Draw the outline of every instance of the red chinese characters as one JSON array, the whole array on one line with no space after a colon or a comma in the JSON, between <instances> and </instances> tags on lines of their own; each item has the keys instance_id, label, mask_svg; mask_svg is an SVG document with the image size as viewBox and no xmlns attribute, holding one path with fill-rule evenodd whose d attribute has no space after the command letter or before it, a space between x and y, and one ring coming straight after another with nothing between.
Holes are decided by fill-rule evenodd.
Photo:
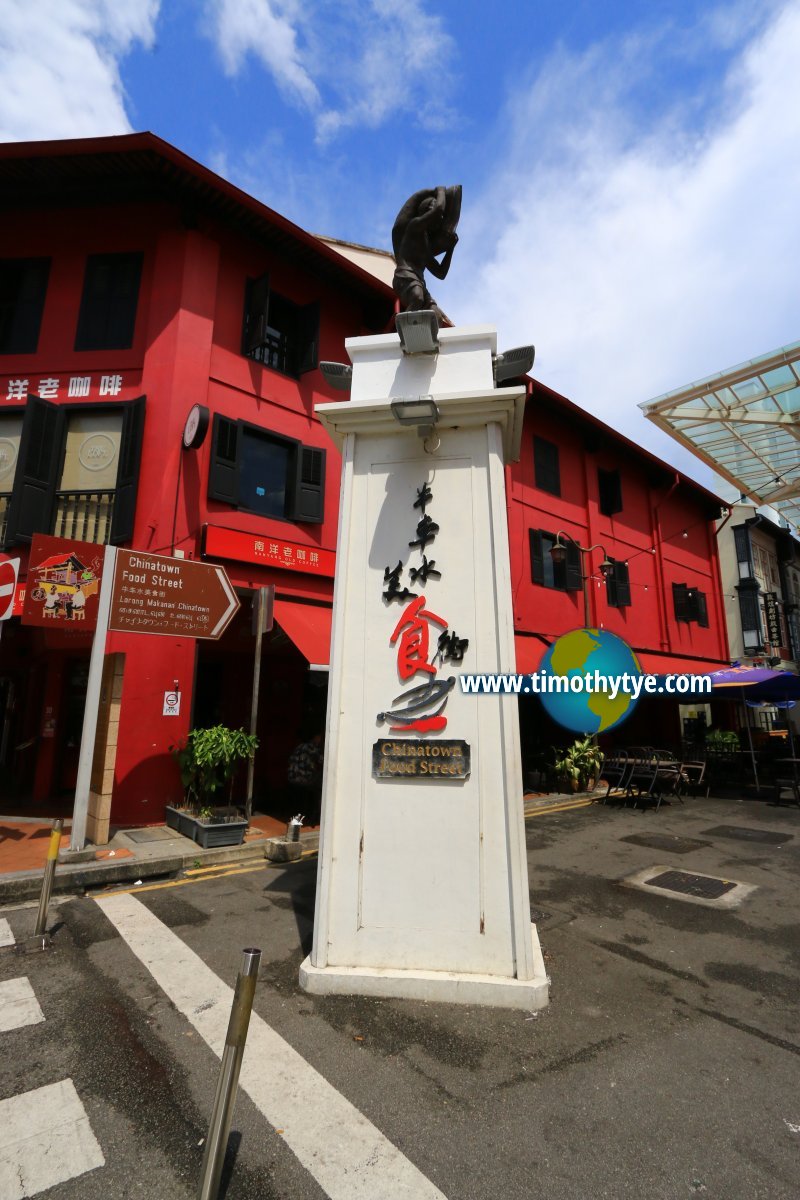
<instances>
[{"instance_id":1,"label":"red chinese characters","mask_svg":"<svg viewBox=\"0 0 800 1200\"><path fill-rule=\"evenodd\" d=\"M420 596L407 605L390 639L392 646L400 636L397 659L398 672L402 680L410 679L416 672L421 671L432 675L436 675L436 667L428 661L429 647L429 620L447 629L447 621L424 608L425 596Z\"/></svg>"}]
</instances>

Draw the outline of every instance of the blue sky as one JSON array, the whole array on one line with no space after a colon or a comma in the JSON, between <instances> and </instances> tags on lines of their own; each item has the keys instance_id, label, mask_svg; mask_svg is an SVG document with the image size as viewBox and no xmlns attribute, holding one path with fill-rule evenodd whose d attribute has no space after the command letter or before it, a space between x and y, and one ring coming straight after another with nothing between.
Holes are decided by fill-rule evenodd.
<instances>
[{"instance_id":1,"label":"blue sky","mask_svg":"<svg viewBox=\"0 0 800 1200\"><path fill-rule=\"evenodd\" d=\"M419 187L462 182L465 193L459 244L448 280L433 292L456 322L494 322L503 345L536 342L536 376L700 478L703 470L641 416L636 403L799 338L797 268L800 257L800 0L700 3L689 0L595 0L506 2L401 0L4 0L0 39L0 138L16 140L152 130L312 231L387 248L393 216L406 197Z\"/></svg>"}]
</instances>

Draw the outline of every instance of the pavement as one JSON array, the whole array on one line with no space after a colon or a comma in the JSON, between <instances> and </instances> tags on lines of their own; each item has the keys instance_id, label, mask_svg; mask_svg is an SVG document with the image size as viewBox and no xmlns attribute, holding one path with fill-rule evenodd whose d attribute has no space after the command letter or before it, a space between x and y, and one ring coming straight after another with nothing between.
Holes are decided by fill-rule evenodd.
<instances>
[{"instance_id":1,"label":"pavement","mask_svg":"<svg viewBox=\"0 0 800 1200\"><path fill-rule=\"evenodd\" d=\"M203 850L193 841L162 825L136 829L119 829L105 847L88 846L84 851L70 852L71 821L65 820L53 892L79 893L88 889L114 884L174 877L182 870L280 857L274 839L284 840L286 823L268 815L255 814L241 846ZM38 898L47 855L52 821L0 815L0 906ZM584 807L592 803L595 798L588 794L531 794L524 797L526 819L538 812ZM316 852L319 841L319 827L309 826L301 831L299 858Z\"/></svg>"}]
</instances>

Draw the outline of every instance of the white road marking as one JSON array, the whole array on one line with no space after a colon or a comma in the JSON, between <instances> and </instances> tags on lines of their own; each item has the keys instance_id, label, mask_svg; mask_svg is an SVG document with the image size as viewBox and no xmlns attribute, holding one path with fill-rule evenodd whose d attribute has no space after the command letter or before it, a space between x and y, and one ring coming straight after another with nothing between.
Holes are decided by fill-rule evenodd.
<instances>
[{"instance_id":1,"label":"white road marking","mask_svg":"<svg viewBox=\"0 0 800 1200\"><path fill-rule=\"evenodd\" d=\"M104 1156L90 1126L88 1118L70 1078L0 1101L0 1195L5 1200L23 1200L105 1164Z\"/></svg>"},{"instance_id":2,"label":"white road marking","mask_svg":"<svg viewBox=\"0 0 800 1200\"><path fill-rule=\"evenodd\" d=\"M397 1148L260 1017L253 1012L239 1084L307 1170L333 1200L446 1200L442 1194ZM222 1057L233 993L205 963L135 897L123 893L95 900L174 1005L186 1016L216 1055Z\"/></svg>"},{"instance_id":3,"label":"white road marking","mask_svg":"<svg viewBox=\"0 0 800 1200\"><path fill-rule=\"evenodd\" d=\"M0 1033L42 1022L45 1018L28 978L23 976L0 983Z\"/></svg>"},{"instance_id":4,"label":"white road marking","mask_svg":"<svg viewBox=\"0 0 800 1200\"><path fill-rule=\"evenodd\" d=\"M0 947L14 945L15 941L14 935L8 922L5 918L0 918Z\"/></svg>"}]
</instances>

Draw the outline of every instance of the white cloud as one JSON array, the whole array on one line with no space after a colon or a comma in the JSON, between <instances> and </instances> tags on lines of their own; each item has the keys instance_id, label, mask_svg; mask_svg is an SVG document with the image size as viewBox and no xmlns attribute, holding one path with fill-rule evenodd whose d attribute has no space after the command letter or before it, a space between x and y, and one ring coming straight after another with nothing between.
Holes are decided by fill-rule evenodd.
<instances>
[{"instance_id":1,"label":"white cloud","mask_svg":"<svg viewBox=\"0 0 800 1200\"><path fill-rule=\"evenodd\" d=\"M536 376L622 431L686 466L684 454L639 414L636 403L800 338L796 264L800 259L800 224L796 217L800 180L800 2L791 0L755 32L732 15L704 23L703 38L717 32L720 47L740 34L740 45L723 78L702 84L711 92L686 98L645 127L637 116L633 92L647 83L648 65L663 49L657 37L596 47L580 59L560 52L506 114L512 126L502 153L511 170L495 164L491 184L479 198L466 194L460 245L440 300L459 322L491 320L507 346L533 340L537 346Z\"/></svg>"},{"instance_id":2,"label":"white cloud","mask_svg":"<svg viewBox=\"0 0 800 1200\"><path fill-rule=\"evenodd\" d=\"M207 0L207 28L217 46L227 73L234 75L243 70L248 56L254 56L269 73L286 99L312 113L318 142L325 143L347 128L377 128L397 112L412 112L419 126L436 129L451 115L447 107L448 69L454 46L439 17L426 13L423 0L404 0L402 6L388 0L352 0L344 6L337 0Z\"/></svg>"},{"instance_id":3,"label":"white cloud","mask_svg":"<svg viewBox=\"0 0 800 1200\"><path fill-rule=\"evenodd\" d=\"M120 59L137 41L151 46L160 0L4 0L0 25L0 140L31 140L116 134L130 131L118 65Z\"/></svg>"}]
</instances>

